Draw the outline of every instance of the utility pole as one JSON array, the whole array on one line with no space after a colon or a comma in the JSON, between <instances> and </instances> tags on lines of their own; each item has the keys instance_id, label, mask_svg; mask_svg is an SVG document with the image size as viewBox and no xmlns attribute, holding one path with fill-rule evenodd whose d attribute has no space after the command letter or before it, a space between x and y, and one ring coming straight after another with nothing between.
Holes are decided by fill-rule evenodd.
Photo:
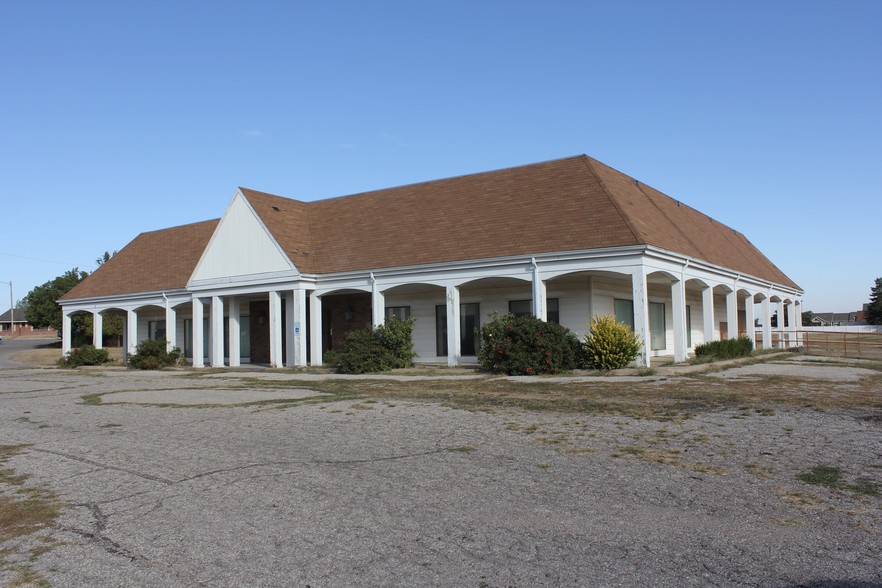
<instances>
[{"instance_id":1,"label":"utility pole","mask_svg":"<svg viewBox=\"0 0 882 588\"><path fill-rule=\"evenodd\" d=\"M13 284L11 280L7 282L0 281L0 283L8 284L10 291L10 336L14 336L14 318L13 295Z\"/></svg>"}]
</instances>

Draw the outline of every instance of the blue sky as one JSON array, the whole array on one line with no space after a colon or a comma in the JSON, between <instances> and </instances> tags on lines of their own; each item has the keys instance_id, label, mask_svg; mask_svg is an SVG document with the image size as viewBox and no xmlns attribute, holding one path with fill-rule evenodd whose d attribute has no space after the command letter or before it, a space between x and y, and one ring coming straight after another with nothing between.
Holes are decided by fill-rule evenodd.
<instances>
[{"instance_id":1,"label":"blue sky","mask_svg":"<svg viewBox=\"0 0 882 588\"><path fill-rule=\"evenodd\" d=\"M380 2L54 2L9 0L0 7L0 227L0 280L14 282L16 298L74 266L91 271L100 253L120 249L140 232L219 217L239 185L306 201L586 153L739 230L806 291L806 309L849 312L867 301L874 279L881 276L879 222L882 203L882 3L875 0L531 2L506 1ZM525 222L555 222L551 215Z\"/></svg>"}]
</instances>

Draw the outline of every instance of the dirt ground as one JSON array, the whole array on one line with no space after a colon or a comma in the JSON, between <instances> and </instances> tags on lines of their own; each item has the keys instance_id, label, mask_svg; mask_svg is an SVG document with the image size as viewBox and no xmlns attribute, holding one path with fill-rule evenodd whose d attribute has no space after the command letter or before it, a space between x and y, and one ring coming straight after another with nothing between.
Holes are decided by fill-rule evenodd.
<instances>
[{"instance_id":1,"label":"dirt ground","mask_svg":"<svg viewBox=\"0 0 882 588\"><path fill-rule=\"evenodd\" d=\"M882 365L786 355L706 374L657 375L638 379L594 378L567 382L417 375L420 379L353 379L285 371L257 372L6 369L0 375L0 508L19 517L0 537L0 584L71 586L239 585L282 586L391 585L476 586L882 586Z\"/></svg>"}]
</instances>

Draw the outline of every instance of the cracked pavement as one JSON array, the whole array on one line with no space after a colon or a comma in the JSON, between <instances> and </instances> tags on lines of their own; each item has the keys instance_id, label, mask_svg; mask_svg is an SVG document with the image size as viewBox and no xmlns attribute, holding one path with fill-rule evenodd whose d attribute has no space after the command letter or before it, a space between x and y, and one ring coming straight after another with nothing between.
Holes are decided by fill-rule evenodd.
<instances>
[{"instance_id":1,"label":"cracked pavement","mask_svg":"<svg viewBox=\"0 0 882 588\"><path fill-rule=\"evenodd\" d=\"M0 386L0 444L30 444L4 465L59 494L64 511L53 527L2 544L7 564L0 568L0 583L7 584L33 544L52 545L28 564L52 586L382 586L405 585L458 586L882 586L882 498L803 484L794 477L815 464L834 464L882 483L882 418L859 411L782 407L764 414L733 410L705 411L683 421L666 422L609 415L514 411L471 412L429 403L387 400L371 403L325 399L284 407L215 405L201 408L82 403L82 395L221 389L229 378L188 378L180 373L106 372L4 369ZM309 382L291 382L292 394L302 394ZM250 391L234 390L240 403Z\"/></svg>"}]
</instances>

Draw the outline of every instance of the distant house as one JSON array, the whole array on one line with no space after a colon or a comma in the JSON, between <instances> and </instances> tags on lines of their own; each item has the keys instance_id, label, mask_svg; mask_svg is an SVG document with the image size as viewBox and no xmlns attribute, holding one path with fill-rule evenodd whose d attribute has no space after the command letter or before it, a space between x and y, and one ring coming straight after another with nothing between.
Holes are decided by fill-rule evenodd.
<instances>
[{"instance_id":1,"label":"distant house","mask_svg":"<svg viewBox=\"0 0 882 588\"><path fill-rule=\"evenodd\" d=\"M811 322L813 326L849 326L866 325L867 323L863 316L864 311L853 311L855 312L837 313L828 312L813 313Z\"/></svg>"},{"instance_id":2,"label":"distant house","mask_svg":"<svg viewBox=\"0 0 882 588\"><path fill-rule=\"evenodd\" d=\"M455 364L475 362L480 326L494 313L528 314L564 325L582 336L592 315L611 314L632 326L644 345L638 363L649 366L652 357L668 355L681 362L697 343L746 334L755 338L755 318L763 319L759 343L766 348L795 341L795 327L771 328L772 309L794 326L801 311L803 291L739 232L666 195L585 155L312 202L308 203L239 187L220 219L142 233L61 299L64 319L63 351L70 350L70 316L81 312L93 315L98 334L104 312L125 315L126 348L130 353L140 340L162 338L184 350L195 366L237 366L247 361L278 366L322 365L325 351L340 349L350 330L380 325L390 316L415 318L414 345L418 362Z\"/></svg>"},{"instance_id":3,"label":"distant house","mask_svg":"<svg viewBox=\"0 0 882 588\"><path fill-rule=\"evenodd\" d=\"M55 333L56 331L50 328L42 329L36 329L27 323L24 309L17 308L12 311L7 311L0 315L0 336L8 337L12 336L35 335L50 335Z\"/></svg>"}]
</instances>

